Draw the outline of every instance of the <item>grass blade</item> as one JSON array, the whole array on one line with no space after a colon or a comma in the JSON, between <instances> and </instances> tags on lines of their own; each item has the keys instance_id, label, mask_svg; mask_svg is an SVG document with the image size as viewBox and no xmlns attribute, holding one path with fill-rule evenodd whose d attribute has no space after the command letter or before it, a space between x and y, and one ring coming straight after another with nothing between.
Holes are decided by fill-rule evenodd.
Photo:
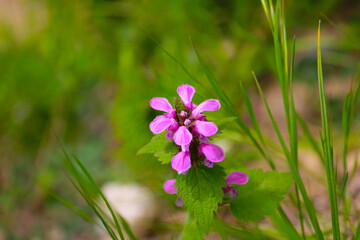
<instances>
[{"instance_id":1,"label":"grass blade","mask_svg":"<svg viewBox=\"0 0 360 240\"><path fill-rule=\"evenodd\" d=\"M121 239L124 239L124 236L120 226L120 224L116 216L116 215L108 201L98 186L95 182L91 175L79 159L74 155L73 156L76 162L80 167L82 171L83 171L85 175L89 180L98 193L101 197L105 203L112 216L114 223L115 221L116 228Z\"/></svg>"},{"instance_id":2,"label":"grass blade","mask_svg":"<svg viewBox=\"0 0 360 240\"><path fill-rule=\"evenodd\" d=\"M360 223L358 223L355 234L353 240L360 240Z\"/></svg>"},{"instance_id":3,"label":"grass blade","mask_svg":"<svg viewBox=\"0 0 360 240\"><path fill-rule=\"evenodd\" d=\"M289 151L282 136L278 127L274 119L270 109L262 91L262 90L254 72L253 73L254 79L260 94L268 113L275 131L278 137L280 143L283 149L285 156L288 161L293 178L299 189L304 201L305 207L318 239L324 239L323 235L318 222L314 206L307 193L303 182L297 168L297 166L294 161L291 160L291 156Z\"/></svg>"},{"instance_id":4,"label":"grass blade","mask_svg":"<svg viewBox=\"0 0 360 240\"><path fill-rule=\"evenodd\" d=\"M275 171L275 165L271 157L268 153L268 151L266 148L266 146L265 141L260 129L256 116L249 98L245 90L241 81L240 82L240 86L242 95L247 109L253 126L259 138L263 148L265 149L265 154L267 154L267 158L266 159L273 171L274 169Z\"/></svg>"},{"instance_id":5,"label":"grass blade","mask_svg":"<svg viewBox=\"0 0 360 240\"><path fill-rule=\"evenodd\" d=\"M54 191L50 189L47 189L47 192L53 197L67 207L72 211L81 217L88 222L95 225L98 225L98 223L87 213L69 201L62 197L57 193Z\"/></svg>"},{"instance_id":6,"label":"grass blade","mask_svg":"<svg viewBox=\"0 0 360 240\"><path fill-rule=\"evenodd\" d=\"M104 215L103 215L99 212L97 207L94 201L93 200L94 194L92 194L86 186L89 184L85 181L80 172L78 172L69 156L61 144L60 145L65 156L64 161L64 166L66 169L76 180L79 183L80 187L76 184L72 177L66 172L66 174L68 178L71 182L72 184L81 195L89 206L100 220L111 238L115 240L118 240L118 238L114 232L110 224L105 220Z\"/></svg>"},{"instance_id":7,"label":"grass blade","mask_svg":"<svg viewBox=\"0 0 360 240\"><path fill-rule=\"evenodd\" d=\"M308 140L324 166L325 166L324 158L320 147L318 144L318 143L314 138L309 129L309 128L306 123L298 113L296 113L297 121L299 124L305 136Z\"/></svg>"},{"instance_id":8,"label":"grass blade","mask_svg":"<svg viewBox=\"0 0 360 240\"><path fill-rule=\"evenodd\" d=\"M344 196L345 191L348 178L348 172L346 172L344 179L344 180L341 191L339 199L339 208L341 203L341 202Z\"/></svg>"},{"instance_id":9,"label":"grass blade","mask_svg":"<svg viewBox=\"0 0 360 240\"><path fill-rule=\"evenodd\" d=\"M333 155L332 150L331 130L329 127L327 113L326 100L325 96L324 83L322 72L321 50L320 43L320 22L319 20L318 35L318 56L317 54L318 61L318 78L320 101L322 124L323 137L322 139L324 156L326 165L326 171L328 186L329 196L330 200L331 214L333 235L333 239L337 240L340 239L340 234L338 214L338 206L336 192L336 185L334 171Z\"/></svg>"}]
</instances>

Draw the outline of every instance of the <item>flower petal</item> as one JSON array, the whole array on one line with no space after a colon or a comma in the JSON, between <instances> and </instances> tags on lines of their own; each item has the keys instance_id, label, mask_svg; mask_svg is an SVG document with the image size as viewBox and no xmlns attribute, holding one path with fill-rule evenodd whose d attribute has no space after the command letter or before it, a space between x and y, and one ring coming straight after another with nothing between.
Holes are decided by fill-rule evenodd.
<instances>
[{"instance_id":1,"label":"flower petal","mask_svg":"<svg viewBox=\"0 0 360 240\"><path fill-rule=\"evenodd\" d=\"M155 134L161 133L162 132L170 126L173 122L173 120L166 117L162 115L161 115L159 116L158 116L151 122L149 126L151 131Z\"/></svg>"},{"instance_id":2,"label":"flower petal","mask_svg":"<svg viewBox=\"0 0 360 240\"><path fill-rule=\"evenodd\" d=\"M181 148L183 152L188 151L189 151L190 144L186 145L182 145Z\"/></svg>"},{"instance_id":3,"label":"flower petal","mask_svg":"<svg viewBox=\"0 0 360 240\"><path fill-rule=\"evenodd\" d=\"M197 132L206 137L212 136L213 135L217 133L218 129L215 123L211 122L203 121L195 121L195 127Z\"/></svg>"},{"instance_id":4,"label":"flower petal","mask_svg":"<svg viewBox=\"0 0 360 240\"><path fill-rule=\"evenodd\" d=\"M185 106L190 107L192 106L190 105L195 91L194 87L191 86L187 84L183 85L180 85L177 89L177 91L179 95Z\"/></svg>"},{"instance_id":5,"label":"flower petal","mask_svg":"<svg viewBox=\"0 0 360 240\"><path fill-rule=\"evenodd\" d=\"M179 125L175 119L172 119L172 123L169 127L169 130L173 131L177 131L179 127Z\"/></svg>"},{"instance_id":6,"label":"flower petal","mask_svg":"<svg viewBox=\"0 0 360 240\"><path fill-rule=\"evenodd\" d=\"M176 181L176 179L171 179L173 180L169 180L165 182L163 188L166 193L171 194L176 194L177 190L177 187L174 187L174 185Z\"/></svg>"},{"instance_id":7,"label":"flower petal","mask_svg":"<svg viewBox=\"0 0 360 240\"><path fill-rule=\"evenodd\" d=\"M191 142L193 137L189 130L184 126L181 126L176 132L174 135L173 139L176 144L180 146L186 145L190 143Z\"/></svg>"},{"instance_id":8,"label":"flower petal","mask_svg":"<svg viewBox=\"0 0 360 240\"><path fill-rule=\"evenodd\" d=\"M204 161L204 165L209 168L213 168L214 164L214 163L206 159Z\"/></svg>"},{"instance_id":9,"label":"flower petal","mask_svg":"<svg viewBox=\"0 0 360 240\"><path fill-rule=\"evenodd\" d=\"M174 135L174 132L168 129L167 131L166 138L168 140L172 140Z\"/></svg>"},{"instance_id":10,"label":"flower petal","mask_svg":"<svg viewBox=\"0 0 360 240\"><path fill-rule=\"evenodd\" d=\"M183 207L184 205L184 203L181 195L180 197L178 197L175 203L177 207Z\"/></svg>"},{"instance_id":11,"label":"flower petal","mask_svg":"<svg viewBox=\"0 0 360 240\"><path fill-rule=\"evenodd\" d=\"M226 186L226 188L222 188L222 189L225 194L231 191L233 188L232 186Z\"/></svg>"},{"instance_id":12,"label":"flower petal","mask_svg":"<svg viewBox=\"0 0 360 240\"><path fill-rule=\"evenodd\" d=\"M172 168L178 172L178 174L180 174L187 171L191 166L190 152L188 151L184 152L180 152L173 157L171 163L172 164Z\"/></svg>"},{"instance_id":13,"label":"flower petal","mask_svg":"<svg viewBox=\"0 0 360 240\"><path fill-rule=\"evenodd\" d=\"M232 184L243 185L247 183L249 179L247 174L242 172L236 171L235 171L231 173L226 177L226 184L228 185Z\"/></svg>"},{"instance_id":14,"label":"flower petal","mask_svg":"<svg viewBox=\"0 0 360 240\"><path fill-rule=\"evenodd\" d=\"M221 106L219 101L215 99L208 99L210 100L206 100L197 106L197 107L192 113L193 116L197 116L198 114L203 112L206 111L217 111L220 107Z\"/></svg>"},{"instance_id":15,"label":"flower petal","mask_svg":"<svg viewBox=\"0 0 360 240\"><path fill-rule=\"evenodd\" d=\"M202 143L199 147L199 152L203 153L208 160L212 162L218 162L222 161L225 157L225 155L221 147L218 146L213 144Z\"/></svg>"},{"instance_id":16,"label":"flower petal","mask_svg":"<svg viewBox=\"0 0 360 240\"><path fill-rule=\"evenodd\" d=\"M235 198L238 194L238 192L233 188L231 189L229 194L230 198Z\"/></svg>"},{"instance_id":17,"label":"flower petal","mask_svg":"<svg viewBox=\"0 0 360 240\"><path fill-rule=\"evenodd\" d=\"M167 112L171 112L173 109L171 105L167 99L165 98L155 97L150 100L150 105L153 109L162 111Z\"/></svg>"}]
</instances>

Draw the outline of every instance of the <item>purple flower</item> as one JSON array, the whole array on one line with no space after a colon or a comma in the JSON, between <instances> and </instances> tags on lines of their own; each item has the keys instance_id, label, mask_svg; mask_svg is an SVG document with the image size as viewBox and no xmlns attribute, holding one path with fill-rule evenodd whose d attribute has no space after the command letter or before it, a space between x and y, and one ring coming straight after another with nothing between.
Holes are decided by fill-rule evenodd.
<instances>
[{"instance_id":1,"label":"purple flower","mask_svg":"<svg viewBox=\"0 0 360 240\"><path fill-rule=\"evenodd\" d=\"M192 99L194 95L195 91L195 89L191 86L187 84L183 85L181 85L177 88L177 92L179 95L185 106L189 108L192 108Z\"/></svg>"},{"instance_id":2,"label":"purple flower","mask_svg":"<svg viewBox=\"0 0 360 240\"><path fill-rule=\"evenodd\" d=\"M186 126L181 126L176 132L173 137L174 143L180 146L184 146L190 144L193 138L193 136L190 132Z\"/></svg>"},{"instance_id":3,"label":"purple flower","mask_svg":"<svg viewBox=\"0 0 360 240\"><path fill-rule=\"evenodd\" d=\"M218 129L215 123L211 122L197 120L194 122L194 126L193 128L195 131L203 136L208 137L213 135L217 133Z\"/></svg>"},{"instance_id":4,"label":"purple flower","mask_svg":"<svg viewBox=\"0 0 360 240\"><path fill-rule=\"evenodd\" d=\"M216 111L220 108L220 104L218 100L214 99L210 99L203 102L194 109L194 111L192 111L192 115L195 117L201 117L201 113L205 111Z\"/></svg>"},{"instance_id":5,"label":"purple flower","mask_svg":"<svg viewBox=\"0 0 360 240\"><path fill-rule=\"evenodd\" d=\"M165 182L163 188L166 193L171 194L176 194L177 190L177 187L174 187L174 185L176 181L176 179L171 179L173 180L169 180Z\"/></svg>"},{"instance_id":6,"label":"purple flower","mask_svg":"<svg viewBox=\"0 0 360 240\"><path fill-rule=\"evenodd\" d=\"M173 180L169 180L165 182L163 188L166 193L171 194L176 194L177 192L177 187L174 187L174 185L176 181L176 179L171 179ZM176 206L181 207L183 207L184 203L182 199L182 196L181 196L177 198L176 203L175 201Z\"/></svg>"},{"instance_id":7,"label":"purple flower","mask_svg":"<svg viewBox=\"0 0 360 240\"><path fill-rule=\"evenodd\" d=\"M231 198L233 198L237 196L238 194L234 187L230 186L233 184L239 185L243 185L247 183L249 180L248 175L245 173L237 171L235 171L231 173L226 177L226 188L222 188L225 194L229 192L230 199Z\"/></svg>"},{"instance_id":8,"label":"purple flower","mask_svg":"<svg viewBox=\"0 0 360 240\"><path fill-rule=\"evenodd\" d=\"M175 108L171 105L167 99L156 97L150 101L150 106L156 110L164 111L164 114L156 117L150 124L150 128L153 133L157 134L167 130L166 139L175 141L175 144L181 147L181 151L174 156L171 162L173 169L177 171L180 174L184 174L188 171L192 164L198 165L198 162L203 161L205 166L209 167L213 167L213 163L222 161L225 156L223 151L220 147L213 144L208 144L209 137L217 133L218 129L215 123L209 122L203 112L210 111L217 111L220 107L219 100L213 99L206 100L197 106L196 104L192 103L192 99L195 93L195 89L191 86L186 84L178 86L177 91L183 104L176 104ZM191 151L198 148L198 153L192 153L189 149L193 149Z\"/></svg>"},{"instance_id":9,"label":"purple flower","mask_svg":"<svg viewBox=\"0 0 360 240\"><path fill-rule=\"evenodd\" d=\"M223 151L219 146L213 144L202 143L199 147L199 152L203 154L209 162L218 162L222 161L225 157L225 155Z\"/></svg>"},{"instance_id":10,"label":"purple flower","mask_svg":"<svg viewBox=\"0 0 360 240\"><path fill-rule=\"evenodd\" d=\"M159 115L161 116L157 116L150 124L150 128L153 133L156 134L163 132L165 129L169 128L169 126L173 124L175 120L176 119L170 118L165 117L167 116Z\"/></svg>"},{"instance_id":11,"label":"purple flower","mask_svg":"<svg viewBox=\"0 0 360 240\"><path fill-rule=\"evenodd\" d=\"M186 171L190 169L191 165L191 158L190 160L191 155L189 151L182 151L178 153L173 157L171 162L172 168L178 172L178 174L185 173L186 173Z\"/></svg>"}]
</instances>

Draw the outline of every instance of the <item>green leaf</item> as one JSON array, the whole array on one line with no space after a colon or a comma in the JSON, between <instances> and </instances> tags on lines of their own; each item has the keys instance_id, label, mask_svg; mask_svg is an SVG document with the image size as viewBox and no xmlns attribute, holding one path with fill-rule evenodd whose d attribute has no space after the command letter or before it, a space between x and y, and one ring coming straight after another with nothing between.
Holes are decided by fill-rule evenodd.
<instances>
[{"instance_id":1,"label":"green leaf","mask_svg":"<svg viewBox=\"0 0 360 240\"><path fill-rule=\"evenodd\" d=\"M174 155L179 152L179 147L172 141L167 140L166 137L166 131L163 132L153 137L149 143L140 149L137 153L138 154L149 153L153 153L155 157L157 157L160 162L164 164L169 163Z\"/></svg>"},{"instance_id":2,"label":"green leaf","mask_svg":"<svg viewBox=\"0 0 360 240\"><path fill-rule=\"evenodd\" d=\"M249 169L243 171L249 175L249 182L244 185L233 185L238 192L238 196L230 200L230 208L234 216L240 221L256 221L263 220L265 215L269 215L273 213L278 206L280 201L283 199L283 195L287 194L289 188L293 182L290 173L280 173L273 171L264 172L260 169L247 170Z\"/></svg>"},{"instance_id":3,"label":"green leaf","mask_svg":"<svg viewBox=\"0 0 360 240\"><path fill-rule=\"evenodd\" d=\"M213 219L213 212L218 209L218 204L222 202L224 194L222 188L226 186L225 177L225 173L222 167L216 164L215 164L213 168L208 168L204 166L192 168L184 175L178 175L176 185L178 188L177 192L178 196L182 196L185 206L187 206L190 214L198 224L200 230L205 233L208 233Z\"/></svg>"}]
</instances>

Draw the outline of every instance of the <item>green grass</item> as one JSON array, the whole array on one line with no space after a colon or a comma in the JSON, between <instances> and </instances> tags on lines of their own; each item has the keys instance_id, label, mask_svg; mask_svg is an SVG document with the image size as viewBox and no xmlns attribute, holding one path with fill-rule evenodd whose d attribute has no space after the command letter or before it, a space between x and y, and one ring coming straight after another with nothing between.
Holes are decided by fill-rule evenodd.
<instances>
[{"instance_id":1,"label":"green grass","mask_svg":"<svg viewBox=\"0 0 360 240\"><path fill-rule=\"evenodd\" d=\"M318 53L317 57L318 61L318 80L319 88L320 104L322 124L322 131L321 138L323 149L323 153L325 161L326 172L330 203L331 215L332 226L333 234L333 239L340 239L340 230L339 223L338 206L337 195L336 191L337 187L335 177L333 157L332 132L331 128L329 126L329 122L327 112L326 100L325 93L323 76L322 69L321 53L320 36L320 22L319 20L318 35Z\"/></svg>"}]
</instances>

